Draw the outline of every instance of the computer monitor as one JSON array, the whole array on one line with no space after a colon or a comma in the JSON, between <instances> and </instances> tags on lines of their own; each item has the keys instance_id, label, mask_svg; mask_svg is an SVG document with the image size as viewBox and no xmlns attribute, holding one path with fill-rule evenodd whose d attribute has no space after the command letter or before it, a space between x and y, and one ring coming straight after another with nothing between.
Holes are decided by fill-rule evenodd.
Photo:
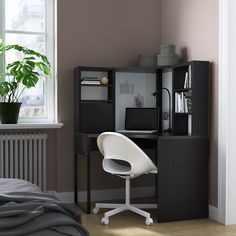
<instances>
[{"instance_id":1,"label":"computer monitor","mask_svg":"<svg viewBox=\"0 0 236 236\"><path fill-rule=\"evenodd\" d=\"M158 132L159 124L159 108L126 108L125 121L125 130L157 130Z\"/></svg>"}]
</instances>

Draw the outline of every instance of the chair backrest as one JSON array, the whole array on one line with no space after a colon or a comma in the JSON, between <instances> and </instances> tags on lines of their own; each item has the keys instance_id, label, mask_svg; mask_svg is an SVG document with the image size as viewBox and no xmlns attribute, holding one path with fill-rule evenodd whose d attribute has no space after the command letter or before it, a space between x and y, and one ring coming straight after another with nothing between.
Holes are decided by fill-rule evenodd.
<instances>
[{"instance_id":1,"label":"chair backrest","mask_svg":"<svg viewBox=\"0 0 236 236\"><path fill-rule=\"evenodd\" d=\"M98 136L97 140L97 144L100 151L104 157L103 162L103 167L105 171L110 173L124 175L137 176L146 173L151 173L149 172L157 173L157 168L148 156L131 140L125 136L119 133L113 132L104 132ZM120 165L115 161L122 161L127 162L129 166Z\"/></svg>"}]
</instances>

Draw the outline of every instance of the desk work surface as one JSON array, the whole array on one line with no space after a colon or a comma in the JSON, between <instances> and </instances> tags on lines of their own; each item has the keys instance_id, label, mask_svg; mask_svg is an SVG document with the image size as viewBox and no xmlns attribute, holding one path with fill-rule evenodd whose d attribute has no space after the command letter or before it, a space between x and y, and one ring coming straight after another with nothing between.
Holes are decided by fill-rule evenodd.
<instances>
[{"instance_id":1,"label":"desk work surface","mask_svg":"<svg viewBox=\"0 0 236 236\"><path fill-rule=\"evenodd\" d=\"M204 140L208 140L208 138L204 136L199 136L177 135L179 136L165 133L153 134L133 133L124 134L124 135L129 138L136 143L139 147L144 149L147 148L156 149L160 142L161 141L172 141L172 145L176 144L176 149L181 149L181 146L178 146L177 141L183 140L193 140L191 141L203 139ZM78 132L80 133L76 133L76 141L75 146L76 152L82 154L82 155L89 152L89 151L93 151L98 150L97 144L96 140L100 133L82 133ZM183 145L182 148L186 149L186 146Z\"/></svg>"},{"instance_id":2,"label":"desk work surface","mask_svg":"<svg viewBox=\"0 0 236 236\"><path fill-rule=\"evenodd\" d=\"M120 133L122 134L132 139L132 138L149 139L170 139L196 139L203 138L206 136L192 135L176 135L165 133L145 133L134 132L130 133ZM82 138L84 137L89 138L96 138L98 137L100 133L97 133L80 132L76 133L76 136Z\"/></svg>"}]
</instances>

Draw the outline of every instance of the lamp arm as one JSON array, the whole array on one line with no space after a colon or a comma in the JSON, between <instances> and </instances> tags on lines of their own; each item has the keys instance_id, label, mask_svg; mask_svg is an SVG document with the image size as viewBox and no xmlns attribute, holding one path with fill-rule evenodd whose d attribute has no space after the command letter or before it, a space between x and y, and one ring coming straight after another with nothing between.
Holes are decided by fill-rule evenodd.
<instances>
[{"instance_id":1,"label":"lamp arm","mask_svg":"<svg viewBox=\"0 0 236 236\"><path fill-rule=\"evenodd\" d=\"M168 116L169 120L169 129L166 131L170 133L172 132L171 127L171 96L170 91L166 88L162 87L164 88L162 88L159 90L153 93L152 94L153 97L156 97L160 91L161 92L163 90L167 91L169 102L169 118Z\"/></svg>"},{"instance_id":2,"label":"lamp arm","mask_svg":"<svg viewBox=\"0 0 236 236\"><path fill-rule=\"evenodd\" d=\"M162 88L162 89L167 91L169 99L169 118L170 120L171 110L171 96L170 91L166 88Z\"/></svg>"}]
</instances>

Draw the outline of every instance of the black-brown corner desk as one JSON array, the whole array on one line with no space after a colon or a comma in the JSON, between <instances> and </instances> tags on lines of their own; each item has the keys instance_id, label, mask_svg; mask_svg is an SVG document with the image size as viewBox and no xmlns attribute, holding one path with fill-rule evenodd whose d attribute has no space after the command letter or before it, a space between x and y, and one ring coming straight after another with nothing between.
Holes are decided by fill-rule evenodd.
<instances>
[{"instance_id":1,"label":"black-brown corner desk","mask_svg":"<svg viewBox=\"0 0 236 236\"><path fill-rule=\"evenodd\" d=\"M209 138L202 136L183 136L148 134L137 134L133 133L126 135L133 140L140 146L145 148L151 146L155 148L156 152L156 163L158 170L156 185L157 201L158 206L157 211L157 222L163 222L184 220L208 217L208 159L209 153L208 146ZM99 134L91 133L76 133L75 154L75 201L81 208L82 206L78 199L78 191L80 191L80 183L86 184L86 203L85 212L90 213L91 195L91 179L95 177L91 171L91 158L90 151L97 150L96 139Z\"/></svg>"}]
</instances>

